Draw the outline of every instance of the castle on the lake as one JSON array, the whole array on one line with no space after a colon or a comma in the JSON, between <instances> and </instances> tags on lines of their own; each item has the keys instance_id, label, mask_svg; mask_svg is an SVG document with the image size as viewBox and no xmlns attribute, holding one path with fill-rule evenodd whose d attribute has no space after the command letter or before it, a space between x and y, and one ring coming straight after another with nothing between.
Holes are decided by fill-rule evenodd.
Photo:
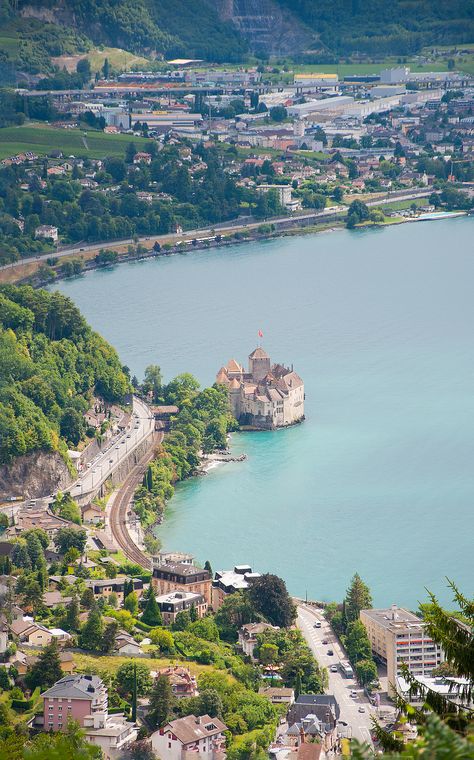
<instances>
[{"instance_id":1,"label":"castle on the lake","mask_svg":"<svg viewBox=\"0 0 474 760\"><path fill-rule=\"evenodd\" d=\"M270 358L263 348L257 347L249 356L248 373L235 359L231 359L225 367L221 367L216 377L216 383L227 386L232 412L241 425L262 429L272 429L288 426L304 420L304 385L302 380L294 370L281 364L271 364Z\"/></svg>"}]
</instances>

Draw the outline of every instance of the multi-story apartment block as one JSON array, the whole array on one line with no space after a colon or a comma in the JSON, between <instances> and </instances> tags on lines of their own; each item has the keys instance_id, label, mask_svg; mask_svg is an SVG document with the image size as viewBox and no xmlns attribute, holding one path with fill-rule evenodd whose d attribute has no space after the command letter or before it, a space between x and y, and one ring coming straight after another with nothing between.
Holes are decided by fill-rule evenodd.
<instances>
[{"instance_id":1,"label":"multi-story apartment block","mask_svg":"<svg viewBox=\"0 0 474 760\"><path fill-rule=\"evenodd\" d=\"M202 594L192 593L186 593L182 591L176 591L158 596L157 595L156 600L162 614L163 622L167 625L174 623L179 612L189 611L194 606L198 618L202 618L206 614L208 607L206 600Z\"/></svg>"},{"instance_id":2,"label":"multi-story apartment block","mask_svg":"<svg viewBox=\"0 0 474 760\"><path fill-rule=\"evenodd\" d=\"M212 580L209 572L192 564L182 563L169 563L165 564L153 565L152 584L158 595L163 595L178 591L202 595L207 605L211 606L211 584Z\"/></svg>"},{"instance_id":3,"label":"multi-story apartment block","mask_svg":"<svg viewBox=\"0 0 474 760\"><path fill-rule=\"evenodd\" d=\"M108 691L102 680L97 675L87 675L77 674L63 677L41 695L43 699L43 715L36 717L34 727L46 731L65 731L69 720L77 721L83 731L88 742L101 748L104 760L116 760L127 746L137 738L138 730L136 724L128 720L123 713L108 715Z\"/></svg>"},{"instance_id":4,"label":"multi-story apartment block","mask_svg":"<svg viewBox=\"0 0 474 760\"><path fill-rule=\"evenodd\" d=\"M393 604L390 609L369 609L360 611L360 619L366 629L373 653L387 667L388 685L389 693L393 695L396 690L397 677L401 674L402 665L406 665L413 676L428 676L444 659L443 651L426 633L423 621L414 614Z\"/></svg>"}]
</instances>

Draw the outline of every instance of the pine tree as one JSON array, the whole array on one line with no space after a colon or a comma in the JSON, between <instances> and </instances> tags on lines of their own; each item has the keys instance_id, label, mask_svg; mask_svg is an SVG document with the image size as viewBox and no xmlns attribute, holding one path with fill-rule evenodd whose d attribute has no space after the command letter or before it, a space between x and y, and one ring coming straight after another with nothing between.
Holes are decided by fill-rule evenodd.
<instances>
[{"instance_id":1,"label":"pine tree","mask_svg":"<svg viewBox=\"0 0 474 760\"><path fill-rule=\"evenodd\" d=\"M75 631L79 630L80 625L79 614L79 605L77 597L73 597L67 606L66 610L66 614L65 618L64 625L67 631Z\"/></svg>"},{"instance_id":2,"label":"pine tree","mask_svg":"<svg viewBox=\"0 0 474 760\"><path fill-rule=\"evenodd\" d=\"M353 576L350 586L346 592L345 607L345 611L348 622L351 622L357 620L362 609L368 609L372 608L372 599L370 591L367 585L363 582L358 573Z\"/></svg>"},{"instance_id":3,"label":"pine tree","mask_svg":"<svg viewBox=\"0 0 474 760\"><path fill-rule=\"evenodd\" d=\"M206 560L204 567L205 570L208 571L212 579L213 573L211 564L209 560Z\"/></svg>"},{"instance_id":4,"label":"pine tree","mask_svg":"<svg viewBox=\"0 0 474 760\"><path fill-rule=\"evenodd\" d=\"M150 626L161 626L163 623L161 612L157 602L152 584L150 582L150 588L147 603L144 611L141 617L142 622Z\"/></svg>"},{"instance_id":5,"label":"pine tree","mask_svg":"<svg viewBox=\"0 0 474 760\"><path fill-rule=\"evenodd\" d=\"M49 645L45 647L38 659L27 673L25 677L25 681L29 689L33 690L38 686L43 688L47 688L51 686L63 676L59 655L58 645L54 638Z\"/></svg>"},{"instance_id":6,"label":"pine tree","mask_svg":"<svg viewBox=\"0 0 474 760\"><path fill-rule=\"evenodd\" d=\"M150 709L149 718L153 726L158 728L164 725L168 720L173 704L173 696L171 686L167 677L163 673L156 679L150 699Z\"/></svg>"},{"instance_id":7,"label":"pine tree","mask_svg":"<svg viewBox=\"0 0 474 760\"><path fill-rule=\"evenodd\" d=\"M103 633L101 651L104 653L112 652L115 646L115 641L118 633L119 627L118 622L114 620L107 624Z\"/></svg>"},{"instance_id":8,"label":"pine tree","mask_svg":"<svg viewBox=\"0 0 474 760\"><path fill-rule=\"evenodd\" d=\"M299 669L296 674L295 681L294 690L295 694L295 698L296 700L300 696L302 687L301 672Z\"/></svg>"},{"instance_id":9,"label":"pine tree","mask_svg":"<svg viewBox=\"0 0 474 760\"><path fill-rule=\"evenodd\" d=\"M153 488L153 472L151 466L148 466L148 468L146 474L146 486L149 492L152 492Z\"/></svg>"},{"instance_id":10,"label":"pine tree","mask_svg":"<svg viewBox=\"0 0 474 760\"><path fill-rule=\"evenodd\" d=\"M132 722L136 722L137 714L137 676L136 663L134 663L133 678L132 700L132 704L131 717Z\"/></svg>"},{"instance_id":11,"label":"pine tree","mask_svg":"<svg viewBox=\"0 0 474 760\"><path fill-rule=\"evenodd\" d=\"M79 638L79 646L85 650L94 651L102 651L103 643L104 627L101 614L98 608L95 606L90 611L88 618L81 631Z\"/></svg>"},{"instance_id":12,"label":"pine tree","mask_svg":"<svg viewBox=\"0 0 474 760\"><path fill-rule=\"evenodd\" d=\"M129 611L135 618L138 613L138 598L136 593L133 591L130 593L128 593L124 600L123 606L125 610Z\"/></svg>"},{"instance_id":13,"label":"pine tree","mask_svg":"<svg viewBox=\"0 0 474 760\"><path fill-rule=\"evenodd\" d=\"M190 620L191 622L195 622L198 618L198 616L196 608L194 603L193 603L190 608L189 613Z\"/></svg>"}]
</instances>

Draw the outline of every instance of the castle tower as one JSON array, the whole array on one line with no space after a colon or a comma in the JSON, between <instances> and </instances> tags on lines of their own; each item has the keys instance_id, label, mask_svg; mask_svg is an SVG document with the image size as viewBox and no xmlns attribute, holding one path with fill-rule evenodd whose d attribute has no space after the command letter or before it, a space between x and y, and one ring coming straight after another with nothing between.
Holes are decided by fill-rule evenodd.
<instances>
[{"instance_id":1,"label":"castle tower","mask_svg":"<svg viewBox=\"0 0 474 760\"><path fill-rule=\"evenodd\" d=\"M249 372L255 382L259 382L271 371L271 365L270 358L266 352L261 347L257 347L249 356Z\"/></svg>"}]
</instances>

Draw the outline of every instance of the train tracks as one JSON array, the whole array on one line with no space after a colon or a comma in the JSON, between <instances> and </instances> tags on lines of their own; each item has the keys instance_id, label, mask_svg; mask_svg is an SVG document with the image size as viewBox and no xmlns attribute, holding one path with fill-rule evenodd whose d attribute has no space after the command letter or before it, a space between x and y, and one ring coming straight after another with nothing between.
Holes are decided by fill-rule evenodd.
<instances>
[{"instance_id":1,"label":"train tracks","mask_svg":"<svg viewBox=\"0 0 474 760\"><path fill-rule=\"evenodd\" d=\"M125 555L130 561L138 564L145 568L150 570L150 558L141 550L137 547L129 533L127 525L127 513L136 488L141 483L146 467L154 456L156 446L163 440L163 433L161 432L154 436L153 446L147 453L132 469L119 490L112 505L110 515L110 526L113 537Z\"/></svg>"}]
</instances>

